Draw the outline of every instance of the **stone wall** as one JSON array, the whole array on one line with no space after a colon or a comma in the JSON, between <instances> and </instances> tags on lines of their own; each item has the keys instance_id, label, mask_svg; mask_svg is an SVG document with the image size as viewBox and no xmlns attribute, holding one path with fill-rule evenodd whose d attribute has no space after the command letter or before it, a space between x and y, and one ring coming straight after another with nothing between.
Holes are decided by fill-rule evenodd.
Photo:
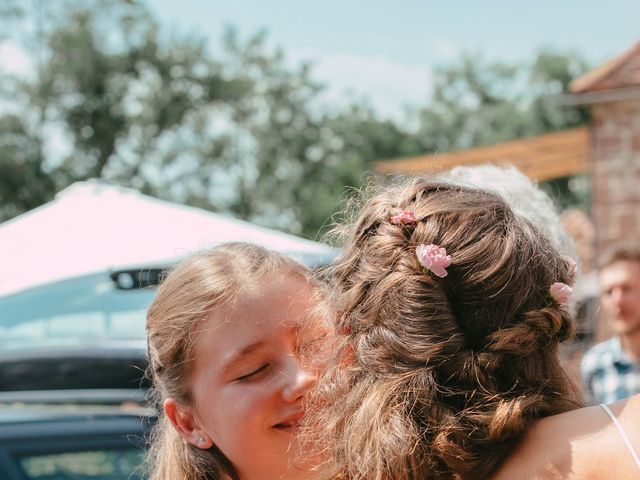
<instances>
[{"instance_id":1,"label":"stone wall","mask_svg":"<svg viewBox=\"0 0 640 480\"><path fill-rule=\"evenodd\" d=\"M593 216L596 234L595 244L596 256L600 254L615 241L637 237L640 242L640 99L631 101L602 103L594 105L591 110L593 116L591 130L593 172Z\"/></svg>"}]
</instances>

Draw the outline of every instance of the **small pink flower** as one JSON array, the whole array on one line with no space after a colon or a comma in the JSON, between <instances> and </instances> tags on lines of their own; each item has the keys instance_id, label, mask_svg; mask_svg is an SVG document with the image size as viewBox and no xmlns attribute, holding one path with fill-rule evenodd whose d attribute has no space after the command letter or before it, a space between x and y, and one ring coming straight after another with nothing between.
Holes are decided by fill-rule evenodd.
<instances>
[{"instance_id":1,"label":"small pink flower","mask_svg":"<svg viewBox=\"0 0 640 480\"><path fill-rule=\"evenodd\" d=\"M421 265L432 272L437 276L442 278L447 276L446 268L450 266L452 262L452 257L446 253L446 249L433 244L427 245L422 244L416 247L416 254Z\"/></svg>"},{"instance_id":2,"label":"small pink flower","mask_svg":"<svg viewBox=\"0 0 640 480\"><path fill-rule=\"evenodd\" d=\"M573 293L573 289L569 286L565 284L560 282L556 282L551 285L550 290L550 294L554 301L562 305L566 305L570 303L571 297Z\"/></svg>"},{"instance_id":3,"label":"small pink flower","mask_svg":"<svg viewBox=\"0 0 640 480\"><path fill-rule=\"evenodd\" d=\"M395 225L412 225L416 223L415 215L413 211L408 210L394 209L392 214L390 218L390 222Z\"/></svg>"}]
</instances>

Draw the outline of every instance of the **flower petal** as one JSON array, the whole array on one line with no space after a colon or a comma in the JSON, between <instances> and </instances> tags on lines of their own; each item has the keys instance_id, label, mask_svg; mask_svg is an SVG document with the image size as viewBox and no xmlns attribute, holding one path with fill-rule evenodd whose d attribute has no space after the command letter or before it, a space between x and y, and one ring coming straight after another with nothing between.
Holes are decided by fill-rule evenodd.
<instances>
[{"instance_id":1,"label":"flower petal","mask_svg":"<svg viewBox=\"0 0 640 480\"><path fill-rule=\"evenodd\" d=\"M446 268L450 266L452 262L452 257L446 253L446 249L434 244L427 245L421 244L416 247L416 253L419 263L424 267L429 270L437 276L442 278L447 276Z\"/></svg>"}]
</instances>

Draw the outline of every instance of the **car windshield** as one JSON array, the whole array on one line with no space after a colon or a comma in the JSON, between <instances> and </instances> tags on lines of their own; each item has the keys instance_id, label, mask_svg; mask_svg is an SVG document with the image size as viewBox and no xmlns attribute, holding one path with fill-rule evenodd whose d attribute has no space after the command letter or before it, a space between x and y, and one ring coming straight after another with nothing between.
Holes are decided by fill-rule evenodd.
<instances>
[{"instance_id":1,"label":"car windshield","mask_svg":"<svg viewBox=\"0 0 640 480\"><path fill-rule=\"evenodd\" d=\"M132 341L139 342L145 340L145 315L155 293L154 288L129 289L119 289L110 277L108 271L44 285L0 298L0 350L6 353L15 350L79 346L97 343L121 342Z\"/></svg>"}]
</instances>

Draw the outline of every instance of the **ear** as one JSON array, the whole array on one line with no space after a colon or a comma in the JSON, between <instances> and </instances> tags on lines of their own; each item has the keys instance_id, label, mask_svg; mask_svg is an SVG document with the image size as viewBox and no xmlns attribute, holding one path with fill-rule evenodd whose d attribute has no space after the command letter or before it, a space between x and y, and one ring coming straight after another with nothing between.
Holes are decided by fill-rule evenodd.
<instances>
[{"instance_id":1,"label":"ear","mask_svg":"<svg viewBox=\"0 0 640 480\"><path fill-rule=\"evenodd\" d=\"M163 407L165 414L175 429L185 441L201 449L208 449L213 446L213 442L210 438L199 425L195 416L193 410L190 406L181 404L172 398L168 398L163 402Z\"/></svg>"}]
</instances>

